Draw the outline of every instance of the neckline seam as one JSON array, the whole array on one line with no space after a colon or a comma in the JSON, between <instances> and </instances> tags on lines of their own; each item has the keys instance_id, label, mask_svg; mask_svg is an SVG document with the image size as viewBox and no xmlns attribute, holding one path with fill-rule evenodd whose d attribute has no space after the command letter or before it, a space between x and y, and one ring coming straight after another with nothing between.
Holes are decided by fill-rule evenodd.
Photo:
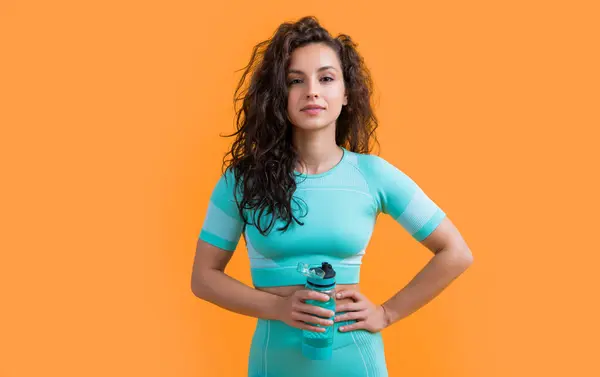
<instances>
[{"instance_id":1,"label":"neckline seam","mask_svg":"<svg viewBox=\"0 0 600 377\"><path fill-rule=\"evenodd\" d=\"M332 173L341 165L347 160L347 156L348 152L344 147L340 146L341 150L342 148L343 153L342 157L338 163L328 170L324 172L316 174L310 174L300 173L294 170L294 173L296 177L307 179L312 179L321 178L325 176L329 175Z\"/></svg>"}]
</instances>

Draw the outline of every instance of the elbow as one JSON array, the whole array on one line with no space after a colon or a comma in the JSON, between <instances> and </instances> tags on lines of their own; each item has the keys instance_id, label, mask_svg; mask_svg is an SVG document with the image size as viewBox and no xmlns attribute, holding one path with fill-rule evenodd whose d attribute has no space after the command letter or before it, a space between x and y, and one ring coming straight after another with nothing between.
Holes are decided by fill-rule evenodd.
<instances>
[{"instance_id":1,"label":"elbow","mask_svg":"<svg viewBox=\"0 0 600 377\"><path fill-rule=\"evenodd\" d=\"M201 293L202 292L199 286L195 282L192 278L191 286L191 290L195 297L202 298Z\"/></svg>"},{"instance_id":2,"label":"elbow","mask_svg":"<svg viewBox=\"0 0 600 377\"><path fill-rule=\"evenodd\" d=\"M464 269L466 269L472 264L474 260L473 255L469 247L465 241L461 237L460 241L452 242L447 248L451 255L452 255L452 259L455 264Z\"/></svg>"},{"instance_id":3,"label":"elbow","mask_svg":"<svg viewBox=\"0 0 600 377\"><path fill-rule=\"evenodd\" d=\"M456 254L457 263L462 266L465 270L471 266L474 260L473 253L469 250L471 249L466 248L456 253L457 255Z\"/></svg>"},{"instance_id":4,"label":"elbow","mask_svg":"<svg viewBox=\"0 0 600 377\"><path fill-rule=\"evenodd\" d=\"M202 298L202 291L200 286L196 283L194 279L192 279L191 284L191 290L195 297Z\"/></svg>"},{"instance_id":5,"label":"elbow","mask_svg":"<svg viewBox=\"0 0 600 377\"><path fill-rule=\"evenodd\" d=\"M191 282L191 290L194 295L199 298L204 299L206 290L205 288L206 284L205 283L206 279L203 273L201 272L197 272L193 274L192 273Z\"/></svg>"},{"instance_id":6,"label":"elbow","mask_svg":"<svg viewBox=\"0 0 600 377\"><path fill-rule=\"evenodd\" d=\"M474 262L474 258L472 254L469 249L467 254L465 255L463 259L464 259L465 269L469 268L473 263Z\"/></svg>"},{"instance_id":7,"label":"elbow","mask_svg":"<svg viewBox=\"0 0 600 377\"><path fill-rule=\"evenodd\" d=\"M441 251L440 253L443 253L448 256L448 260L447 260L450 264L458 269L465 270L471 266L474 260L473 255L469 248L448 248Z\"/></svg>"}]
</instances>

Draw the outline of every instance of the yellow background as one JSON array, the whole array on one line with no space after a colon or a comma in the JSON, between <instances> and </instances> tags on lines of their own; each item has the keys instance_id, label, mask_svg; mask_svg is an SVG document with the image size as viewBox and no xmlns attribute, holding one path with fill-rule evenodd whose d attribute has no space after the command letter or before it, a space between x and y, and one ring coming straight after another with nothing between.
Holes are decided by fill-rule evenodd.
<instances>
[{"instance_id":1,"label":"yellow background","mask_svg":"<svg viewBox=\"0 0 600 377\"><path fill-rule=\"evenodd\" d=\"M599 86L599 9L594 1L315 2L177 1L1 1L0 8L1 229L0 246L0 377L51 376L245 376L247 356L255 319L228 312L194 297L189 286L195 245L222 158L231 141L218 135L233 132L233 90L255 44L271 36L279 23L314 14L332 34L346 33L356 40L375 81L376 112L379 119L380 155L408 173L451 217L472 249L476 262L433 302L383 332L390 376L598 376L598 337L598 196ZM381 217L364 261L361 278L362 290L373 302L382 302L404 286L432 256L388 217ZM227 272L250 285L248 261L242 240Z\"/></svg>"}]
</instances>

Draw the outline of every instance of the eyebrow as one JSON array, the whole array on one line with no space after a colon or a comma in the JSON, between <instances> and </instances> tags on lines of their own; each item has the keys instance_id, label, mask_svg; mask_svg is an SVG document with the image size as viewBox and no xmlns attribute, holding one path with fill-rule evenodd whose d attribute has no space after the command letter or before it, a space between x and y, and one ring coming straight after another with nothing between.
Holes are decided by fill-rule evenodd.
<instances>
[{"instance_id":1,"label":"eyebrow","mask_svg":"<svg viewBox=\"0 0 600 377\"><path fill-rule=\"evenodd\" d=\"M337 70L335 67L331 66L323 66L318 69L317 72L320 72L328 69L332 69ZM288 74L295 73L300 74L304 74L304 72L294 69L292 69L288 71Z\"/></svg>"}]
</instances>

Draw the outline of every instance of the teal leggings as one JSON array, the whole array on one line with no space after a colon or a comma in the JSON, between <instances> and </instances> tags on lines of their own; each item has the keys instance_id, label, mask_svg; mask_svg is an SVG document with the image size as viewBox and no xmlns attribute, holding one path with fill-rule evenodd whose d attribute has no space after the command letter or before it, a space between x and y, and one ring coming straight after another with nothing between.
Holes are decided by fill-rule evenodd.
<instances>
[{"instance_id":1,"label":"teal leggings","mask_svg":"<svg viewBox=\"0 0 600 377\"><path fill-rule=\"evenodd\" d=\"M334 323L334 332L333 355L330 360L311 360L304 357L301 352L302 336L302 330L288 325L281 321L273 320L257 319L257 324L252 340L249 357L248 377L388 377L383 341L381 333L373 333L362 329L346 332L339 332L338 327L356 322L352 320ZM339 315L344 313L335 313Z\"/></svg>"}]
</instances>

